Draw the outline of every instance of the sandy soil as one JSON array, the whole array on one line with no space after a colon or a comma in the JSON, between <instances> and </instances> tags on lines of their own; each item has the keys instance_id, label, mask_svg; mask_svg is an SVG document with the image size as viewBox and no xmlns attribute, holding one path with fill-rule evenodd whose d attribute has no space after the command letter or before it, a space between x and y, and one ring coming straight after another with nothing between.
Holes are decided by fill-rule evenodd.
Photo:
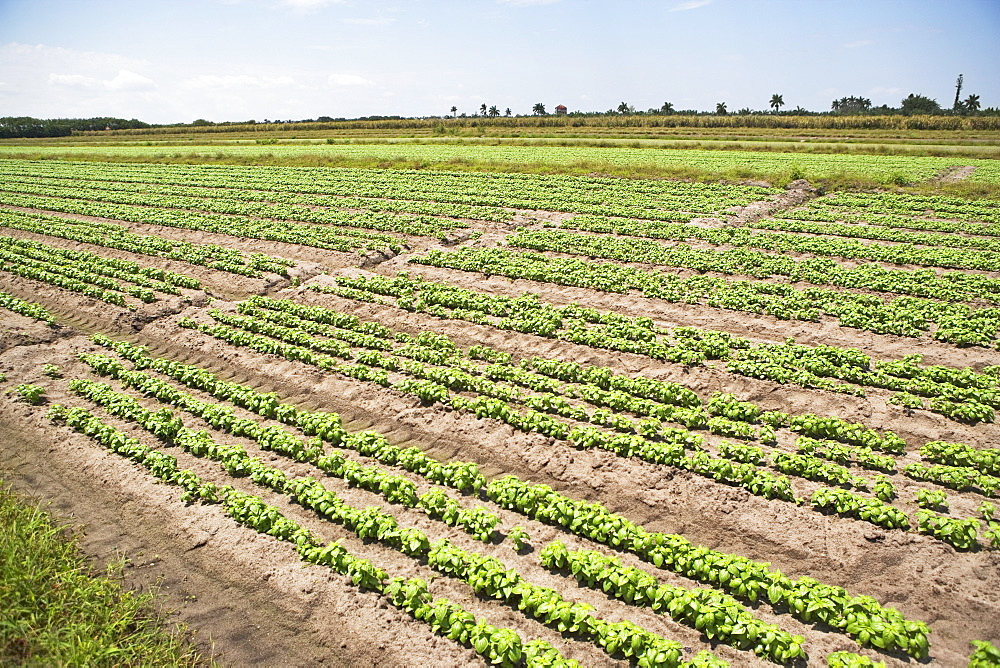
<instances>
[{"instance_id":1,"label":"sandy soil","mask_svg":"<svg viewBox=\"0 0 1000 668\"><path fill-rule=\"evenodd\" d=\"M172 621L195 628L198 645L228 665L461 666L483 664L474 652L448 640L328 570L303 566L290 546L235 525L215 507L182 504L177 489L157 484L139 468L98 448L91 440L46 422L43 411L16 401L9 391L18 382L45 384L49 402L83 403L68 393L65 381L42 377L41 364L57 364L67 378L93 376L75 355L98 348L84 336L100 330L149 347L154 354L204 366L226 378L278 393L296 406L340 412L350 429L377 429L394 443L417 446L438 459L476 461L488 477L509 473L551 486L573 497L600 502L650 530L681 533L693 542L769 562L791 576L806 575L874 598L932 626L932 665L963 666L973 638L997 641L1000 629L1000 551L959 552L933 538L818 513L805 506L765 500L690 473L598 451L579 451L544 436L521 433L499 422L421 404L411 396L272 356L235 348L175 323L182 314L204 320L207 308L252 294L268 294L338 309L411 333L433 328L463 346L482 343L509 351L518 359L536 355L609 366L616 371L684 383L704 398L722 389L770 409L836 415L897 432L908 441L908 462L926 440L943 439L997 447L1000 425L963 425L923 411L907 415L878 390L861 399L734 376L719 366L689 369L631 354L612 352L318 294L277 279L244 279L188 265L104 250L98 252L188 273L202 280L206 289L130 311L2 273L0 289L44 304L61 323L53 327L0 311L0 434L0 469L7 481L48 501L56 514L81 526L82 546L100 565L122 554L129 560L125 581L140 590L159 585ZM853 347L883 359L920 351L928 363L975 367L1000 363L1000 352L861 332L831 322L799 323L723 310L407 265L405 254L370 267L388 275L399 269L500 295L529 290L558 305L572 302L652 318L660 324L709 327L764 341L794 336L799 342ZM520 524L529 531L532 550L516 554L507 542L484 544L423 515L258 449L249 441L212 432L217 441L235 442L292 474L316 476L353 505L384 507L404 524L500 559L536 584L558 588L566 599L588 603L609 620L627 619L682 643L688 654L707 648L739 667L766 664L752 654L708 642L698 632L650 611L627 606L542 569L536 551L555 538L574 548L608 549L499 508L483 499L462 498L463 506L484 505L500 515L504 529ZM526 639L543 637L585 665L623 665L591 645L568 639L497 602L476 597L471 589L387 548L365 541L242 479L232 484L260 495L309 528L398 575L431 579L433 594L453 599L488 622L514 629ZM357 272L365 259L292 246L185 232L183 238L231 245L299 260L305 282L324 270ZM860 652L897 667L913 661L860 649L849 637L806 625L759 603L754 613L806 638L812 666L836 649ZM210 480L233 482L217 465L175 452L182 464ZM981 495L948 491L953 516L972 515ZM478 245L496 242L506 225L483 226ZM691 587L695 583L664 571L656 571L662 581ZM915 484L896 474L901 497L911 497ZM803 186L781 205L792 206L811 195ZM629 554L617 554L627 565L650 567ZM780 433L778 446L788 448L794 434ZM46 242L75 248L83 245L46 238ZM428 483L401 471L424 491ZM800 494L816 485L796 480ZM157 227L155 233L182 235L180 231ZM193 428L207 427L195 418L184 419ZM126 424L108 417L109 422L135 434ZM765 202L761 215L775 210Z\"/></svg>"}]
</instances>

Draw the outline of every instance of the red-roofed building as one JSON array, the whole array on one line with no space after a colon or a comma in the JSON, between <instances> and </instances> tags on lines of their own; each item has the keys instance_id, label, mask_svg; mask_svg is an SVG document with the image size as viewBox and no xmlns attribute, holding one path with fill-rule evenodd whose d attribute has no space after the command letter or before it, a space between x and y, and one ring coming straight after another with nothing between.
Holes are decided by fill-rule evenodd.
<instances>
[{"instance_id":1,"label":"red-roofed building","mask_svg":"<svg viewBox=\"0 0 1000 668\"><path fill-rule=\"evenodd\" d=\"M558 115L566 115L567 113L567 107L563 105L557 105L555 108L555 114Z\"/></svg>"}]
</instances>

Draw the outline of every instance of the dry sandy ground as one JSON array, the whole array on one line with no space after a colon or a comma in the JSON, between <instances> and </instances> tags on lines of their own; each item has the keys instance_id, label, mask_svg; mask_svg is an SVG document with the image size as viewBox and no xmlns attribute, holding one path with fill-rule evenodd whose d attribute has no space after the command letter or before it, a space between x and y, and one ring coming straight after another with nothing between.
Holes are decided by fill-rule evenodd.
<instances>
[{"instance_id":1,"label":"dry sandy ground","mask_svg":"<svg viewBox=\"0 0 1000 668\"><path fill-rule=\"evenodd\" d=\"M360 303L289 286L287 279L250 279L105 249L99 252L188 273L202 280L206 289L130 311L2 273L0 290L42 303L56 313L61 324L53 328L5 311L0 314L0 369L8 378L0 387L0 467L9 483L49 501L57 515L80 525L83 548L100 564L122 554L130 560L125 581L137 588L159 587L172 620L195 628L197 644L229 665L356 665L458 666L482 663L474 652L433 634L423 625L327 570L301 564L292 547L236 525L214 507L182 504L177 489L158 484L134 465L103 451L87 438L48 424L42 411L13 400L8 390L21 381L45 383L49 402L74 402L63 381L44 379L41 364L58 364L67 378L90 375L76 354L97 348L85 336L98 330L151 347L153 353L210 368L224 377L277 393L298 406L340 412L351 429L377 429L397 444L416 445L436 457L477 461L488 476L510 473L604 505L651 530L679 533L696 543L766 561L792 576L806 575L870 596L932 626L932 664L962 666L973 638L997 641L1000 631L1000 552L960 553L938 540L819 513L781 501L768 501L689 473L597 451L578 451L545 437L521 433L499 422L426 405L393 390L321 372L303 364L235 348L175 324L181 314L201 318L209 304L266 293L347 311L409 333L433 328L463 346L482 343L512 352L518 358L536 355L606 365L617 371L685 383L705 399L722 388L768 408L839 416L896 431L908 441L907 462L927 439L944 439L995 447L1000 438L998 425L962 425L923 411L907 416L878 391L858 399L738 377L717 368L689 369L644 358ZM955 366L1000 364L998 352L867 333L827 323L796 323L722 310L411 266L414 273L504 295L530 290L557 304L572 302L651 318L665 325L690 325L724 330L762 340L796 340L855 348L884 359L920 351L928 362ZM559 589L567 599L591 603L608 620L629 619L684 644L690 653L708 648L737 666L765 664L754 655L707 642L698 632L644 609L631 608L540 568L536 550L558 537L572 547L597 548L589 542L474 499L463 498L464 505L483 504L502 515L502 527L526 526L533 549L518 555L507 542L486 545L425 516L326 477L323 482L352 504L384 506L405 524L501 559L533 582ZM264 498L328 540L343 539L347 547L397 575L432 579L432 593L453 599L483 619L550 642L585 665L621 665L590 645L570 640L500 604L475 597L469 588L380 545L366 542L266 492ZM806 638L812 666L834 650L862 651L848 637L803 624L760 603L756 614ZM358 257L242 239L243 248L302 260L301 278L308 280L320 270L348 270L362 263ZM982 496L948 491L953 514L971 515ZM208 479L229 480L215 465L174 452L188 466ZM260 457L296 474L322 475L262 452ZM374 268L385 274L406 266L402 255ZM901 657L864 652L891 665L911 664ZM693 586L686 579L658 570L661 581ZM912 496L913 483L896 475L901 496ZM214 434L256 452L250 441ZM627 565L642 566L637 557L618 555ZM800 494L816 486L796 481ZM82 245L45 239L71 248Z\"/></svg>"}]
</instances>

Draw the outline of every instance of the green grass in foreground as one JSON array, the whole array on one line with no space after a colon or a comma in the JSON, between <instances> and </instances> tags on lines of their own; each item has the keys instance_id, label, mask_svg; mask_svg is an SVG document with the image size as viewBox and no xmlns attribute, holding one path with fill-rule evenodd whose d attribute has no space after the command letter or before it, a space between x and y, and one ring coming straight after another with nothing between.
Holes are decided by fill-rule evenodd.
<instances>
[{"instance_id":1,"label":"green grass in foreground","mask_svg":"<svg viewBox=\"0 0 1000 668\"><path fill-rule=\"evenodd\" d=\"M74 541L42 510L3 487L0 479L0 665L91 666L193 666L210 663L169 630L154 612L152 594L137 595L123 589L113 576L121 564L109 566L107 576L94 575Z\"/></svg>"}]
</instances>

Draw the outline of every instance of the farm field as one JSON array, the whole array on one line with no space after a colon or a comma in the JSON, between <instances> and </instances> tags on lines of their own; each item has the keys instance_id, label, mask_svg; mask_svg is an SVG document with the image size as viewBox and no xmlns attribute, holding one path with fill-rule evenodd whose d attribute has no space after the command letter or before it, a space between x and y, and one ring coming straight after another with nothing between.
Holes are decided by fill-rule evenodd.
<instances>
[{"instance_id":1,"label":"farm field","mask_svg":"<svg viewBox=\"0 0 1000 668\"><path fill-rule=\"evenodd\" d=\"M658 147L655 143L607 147L572 139L567 145L525 145L499 140L487 146L470 137L446 143L415 143L408 141L342 142L334 137L320 143L290 139L279 143L273 138L250 144L208 144L195 140L166 146L104 143L79 144L68 138L57 143L8 141L0 145L0 157L39 159L63 158L72 160L171 163L269 164L278 166L393 167L446 170L545 173L553 174L664 177L714 181L760 179L783 185L800 178L814 182L828 180L866 186L896 186L924 182L961 166L968 171L966 182L994 189L1000 184L1000 159L971 156L927 156L867 154L858 152L834 153L828 145L813 153L795 152L757 142L763 150L728 150Z\"/></svg>"},{"instance_id":2,"label":"farm field","mask_svg":"<svg viewBox=\"0 0 1000 668\"><path fill-rule=\"evenodd\" d=\"M98 556L124 550L131 583L159 583L178 619L196 629L203 649L237 665L789 666L965 665L981 642L1000 643L1000 265L1000 209L995 201L897 190L821 192L809 183L849 175L889 185L953 178L996 185L998 161L961 158L563 147L333 145L175 147L219 158L208 165L156 162L175 148L94 146L95 159L74 160L90 147L31 147L46 159L19 159L19 145L0 148L0 467L88 529L82 544ZM612 164L624 170L650 163L748 179L723 183L446 169L448 160L490 164ZM423 170L227 164L309 152L326 157L427 160L437 167Z\"/></svg>"}]
</instances>

